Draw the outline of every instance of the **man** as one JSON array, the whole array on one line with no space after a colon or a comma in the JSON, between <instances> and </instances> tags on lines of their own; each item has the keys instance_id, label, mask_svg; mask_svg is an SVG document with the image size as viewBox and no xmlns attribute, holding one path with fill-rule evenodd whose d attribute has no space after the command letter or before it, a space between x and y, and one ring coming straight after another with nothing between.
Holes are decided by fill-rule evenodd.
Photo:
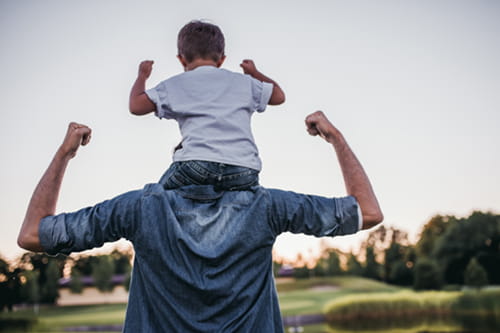
<instances>
[{"instance_id":1,"label":"man","mask_svg":"<svg viewBox=\"0 0 500 333\"><path fill-rule=\"evenodd\" d=\"M62 144L34 192L18 240L19 245L28 250L54 253L68 253L92 248L125 237L134 244L135 258L124 332L283 332L283 327L272 272L272 247L277 236L284 232L303 233L318 236L331 236L349 234L374 226L382 221L383 216L367 176L339 130L334 127L321 111L317 111L306 118L307 131L312 135L319 135L333 146L342 170L348 196L341 198L328 198L257 187L249 191L216 192L210 185L200 186L193 185L173 190L165 190L160 184L148 184L141 190L128 192L103 203L71 213L55 215L56 202L65 169L70 159L75 156L79 146L89 143L91 131L87 126L71 123Z\"/></svg>"}]
</instances>

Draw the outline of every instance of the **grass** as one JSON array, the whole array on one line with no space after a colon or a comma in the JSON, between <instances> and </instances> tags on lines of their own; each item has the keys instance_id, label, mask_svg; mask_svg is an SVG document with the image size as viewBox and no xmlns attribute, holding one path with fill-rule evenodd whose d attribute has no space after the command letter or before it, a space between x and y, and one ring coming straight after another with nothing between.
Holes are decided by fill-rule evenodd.
<instances>
[{"instance_id":1,"label":"grass","mask_svg":"<svg viewBox=\"0 0 500 333\"><path fill-rule=\"evenodd\" d=\"M471 322L458 327L477 325L478 317L480 322L485 321L481 315L485 310L490 311L496 311L496 316L500 316L500 289L461 292L463 291L445 292L416 293L409 290L362 278L344 276L332 278L317 278L280 283L277 286L281 309L284 316L292 316L300 314L313 314L324 313L326 307L330 310L345 307L346 316L352 316L353 308L369 313L384 311L394 313L399 309L411 309L412 302L426 309L446 309L453 311L460 308L472 317L460 317ZM52 307L41 307L38 317L34 315L32 309L24 309L11 314L1 313L0 319L19 319L36 320L36 326L33 332L63 332L65 327L80 326L111 325L118 325L123 323L125 315L126 304L107 305ZM303 333L347 333L351 332L364 333L379 332L390 333L442 332L456 332L460 330L453 323L434 321L426 323L422 316L412 312L413 317L419 320L415 327L407 326L376 328L372 321L359 319L358 322L370 323L369 329L352 331L348 327L335 329L325 324L310 325L303 327ZM364 307L360 304L366 301L371 307ZM5 331L0 328L0 332L14 332L11 330ZM493 321L491 325L495 326L498 321ZM396 320L390 324L398 324Z\"/></svg>"}]
</instances>

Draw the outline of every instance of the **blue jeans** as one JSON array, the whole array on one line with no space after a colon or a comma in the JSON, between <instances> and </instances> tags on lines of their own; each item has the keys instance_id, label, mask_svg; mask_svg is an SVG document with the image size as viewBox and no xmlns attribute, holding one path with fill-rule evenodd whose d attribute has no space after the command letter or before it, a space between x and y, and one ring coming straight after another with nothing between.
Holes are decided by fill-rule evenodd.
<instances>
[{"instance_id":1,"label":"blue jeans","mask_svg":"<svg viewBox=\"0 0 500 333\"><path fill-rule=\"evenodd\" d=\"M172 163L168 170L164 173L159 182L167 189L173 189L189 185L213 185L217 191L228 190L247 190L254 186L258 185L258 177L259 171L254 169L215 162L192 160L190 161L181 161Z\"/></svg>"}]
</instances>

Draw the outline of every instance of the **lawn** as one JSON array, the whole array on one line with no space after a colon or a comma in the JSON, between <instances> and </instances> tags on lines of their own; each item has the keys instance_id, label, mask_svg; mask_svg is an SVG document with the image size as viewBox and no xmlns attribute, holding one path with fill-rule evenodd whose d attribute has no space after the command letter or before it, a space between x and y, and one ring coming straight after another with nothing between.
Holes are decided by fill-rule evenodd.
<instances>
[{"instance_id":1,"label":"lawn","mask_svg":"<svg viewBox=\"0 0 500 333\"><path fill-rule=\"evenodd\" d=\"M338 277L334 278L316 278L300 280L291 280L290 282L278 283L277 287L283 316L293 316L299 314L317 314L323 312L325 304L338 297L354 293L381 292L389 292L401 290L399 288L359 277ZM52 307L41 307L38 316L34 316L32 309L20 310L12 314L1 314L0 318L31 318L37 320L35 331L40 332L63 332L64 328L82 326L111 325L119 325L123 323L126 308L126 304L110 304L108 305L80 306ZM327 331L326 325L310 325L302 332L309 333Z\"/></svg>"}]
</instances>

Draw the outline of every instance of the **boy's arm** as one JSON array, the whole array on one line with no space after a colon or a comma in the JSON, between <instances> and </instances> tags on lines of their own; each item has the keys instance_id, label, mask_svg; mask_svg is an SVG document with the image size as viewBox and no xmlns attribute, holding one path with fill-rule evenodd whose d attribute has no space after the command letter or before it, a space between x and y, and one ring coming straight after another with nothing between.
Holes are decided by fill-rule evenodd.
<instances>
[{"instance_id":1,"label":"boy's arm","mask_svg":"<svg viewBox=\"0 0 500 333\"><path fill-rule=\"evenodd\" d=\"M143 115L147 114L156 110L156 106L149 98L145 92L145 82L149 77L151 73L152 69L153 61L143 61L139 66L138 76L132 87L130 94L129 101L129 109L132 114L137 115Z\"/></svg>"},{"instance_id":2,"label":"boy's arm","mask_svg":"<svg viewBox=\"0 0 500 333\"><path fill-rule=\"evenodd\" d=\"M244 73L247 74L260 81L269 83L273 84L273 90L270 99L268 103L270 105L279 105L285 102L285 95L283 91L280 87L276 82L259 71L257 69L253 61L248 59L244 59L240 65L243 69Z\"/></svg>"}]
</instances>

